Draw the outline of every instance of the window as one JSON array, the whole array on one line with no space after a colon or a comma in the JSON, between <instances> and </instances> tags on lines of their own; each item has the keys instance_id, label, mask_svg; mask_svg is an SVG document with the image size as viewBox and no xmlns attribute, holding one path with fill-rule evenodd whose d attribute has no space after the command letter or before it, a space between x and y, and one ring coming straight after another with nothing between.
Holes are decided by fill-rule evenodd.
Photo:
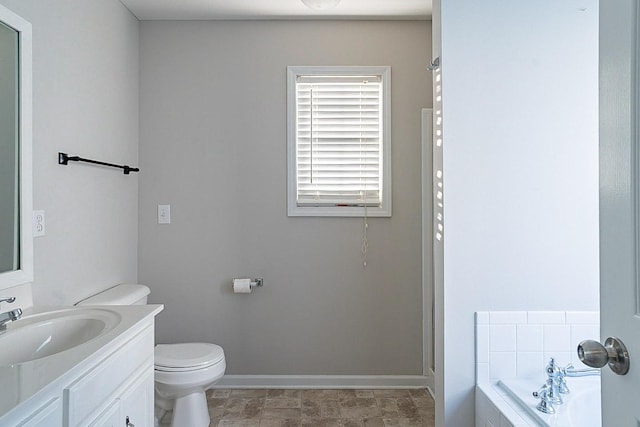
<instances>
[{"instance_id":1,"label":"window","mask_svg":"<svg viewBox=\"0 0 640 427\"><path fill-rule=\"evenodd\" d=\"M288 67L288 216L391 216L390 67Z\"/></svg>"}]
</instances>

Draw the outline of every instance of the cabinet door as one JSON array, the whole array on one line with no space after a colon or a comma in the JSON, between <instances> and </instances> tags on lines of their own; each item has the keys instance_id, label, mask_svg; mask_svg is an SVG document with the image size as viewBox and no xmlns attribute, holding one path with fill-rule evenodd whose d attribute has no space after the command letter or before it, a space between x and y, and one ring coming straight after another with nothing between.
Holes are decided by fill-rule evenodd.
<instances>
[{"instance_id":1,"label":"cabinet door","mask_svg":"<svg viewBox=\"0 0 640 427\"><path fill-rule=\"evenodd\" d=\"M123 427L124 423L121 418L120 413L120 399L115 399L110 406L93 421L88 427Z\"/></svg>"},{"instance_id":2,"label":"cabinet door","mask_svg":"<svg viewBox=\"0 0 640 427\"><path fill-rule=\"evenodd\" d=\"M139 378L142 373L153 372L153 328L146 328L132 339L103 361L98 363L66 387L64 391L65 405L65 417L68 427L87 427L88 421L95 418L94 414L102 408L104 404L122 396L121 390L125 392L135 380L129 380L133 378Z\"/></svg>"},{"instance_id":3,"label":"cabinet door","mask_svg":"<svg viewBox=\"0 0 640 427\"><path fill-rule=\"evenodd\" d=\"M120 401L120 413L122 426L127 425L127 418L129 421L129 425L137 427L153 427L154 403L154 374L152 367L139 377L128 387L123 391Z\"/></svg>"}]
</instances>

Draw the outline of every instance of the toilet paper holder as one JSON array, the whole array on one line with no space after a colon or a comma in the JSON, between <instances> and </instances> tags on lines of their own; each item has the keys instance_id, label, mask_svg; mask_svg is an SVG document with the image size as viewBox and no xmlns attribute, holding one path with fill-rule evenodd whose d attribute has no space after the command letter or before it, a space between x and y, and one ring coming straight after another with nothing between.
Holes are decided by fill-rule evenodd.
<instances>
[{"instance_id":1,"label":"toilet paper holder","mask_svg":"<svg viewBox=\"0 0 640 427\"><path fill-rule=\"evenodd\" d=\"M262 287L264 279L262 278L251 278L250 281L250 286L251 288L258 287ZM238 279L242 279L240 278L233 278L232 282Z\"/></svg>"}]
</instances>

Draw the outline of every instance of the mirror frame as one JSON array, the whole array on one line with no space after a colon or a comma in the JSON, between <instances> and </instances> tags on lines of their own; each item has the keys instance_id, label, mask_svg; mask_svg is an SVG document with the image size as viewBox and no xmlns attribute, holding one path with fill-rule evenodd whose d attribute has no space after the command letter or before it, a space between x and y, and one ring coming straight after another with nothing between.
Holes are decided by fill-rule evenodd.
<instances>
[{"instance_id":1,"label":"mirror frame","mask_svg":"<svg viewBox=\"0 0 640 427\"><path fill-rule=\"evenodd\" d=\"M20 203L20 268L17 270L0 273L0 290L33 282L33 249L32 226L32 199L33 195L32 182L32 28L30 23L0 4L0 21L19 32L19 114L20 118L19 129L20 134L19 149L20 157L19 161Z\"/></svg>"}]
</instances>

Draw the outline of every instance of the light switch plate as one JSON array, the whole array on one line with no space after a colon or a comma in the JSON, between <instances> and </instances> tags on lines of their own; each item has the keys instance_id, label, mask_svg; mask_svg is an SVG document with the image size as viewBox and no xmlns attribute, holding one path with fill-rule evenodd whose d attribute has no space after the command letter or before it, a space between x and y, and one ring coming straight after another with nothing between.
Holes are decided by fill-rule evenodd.
<instances>
[{"instance_id":1,"label":"light switch plate","mask_svg":"<svg viewBox=\"0 0 640 427\"><path fill-rule=\"evenodd\" d=\"M171 222L171 218L170 205L158 205L158 224L170 224Z\"/></svg>"}]
</instances>

